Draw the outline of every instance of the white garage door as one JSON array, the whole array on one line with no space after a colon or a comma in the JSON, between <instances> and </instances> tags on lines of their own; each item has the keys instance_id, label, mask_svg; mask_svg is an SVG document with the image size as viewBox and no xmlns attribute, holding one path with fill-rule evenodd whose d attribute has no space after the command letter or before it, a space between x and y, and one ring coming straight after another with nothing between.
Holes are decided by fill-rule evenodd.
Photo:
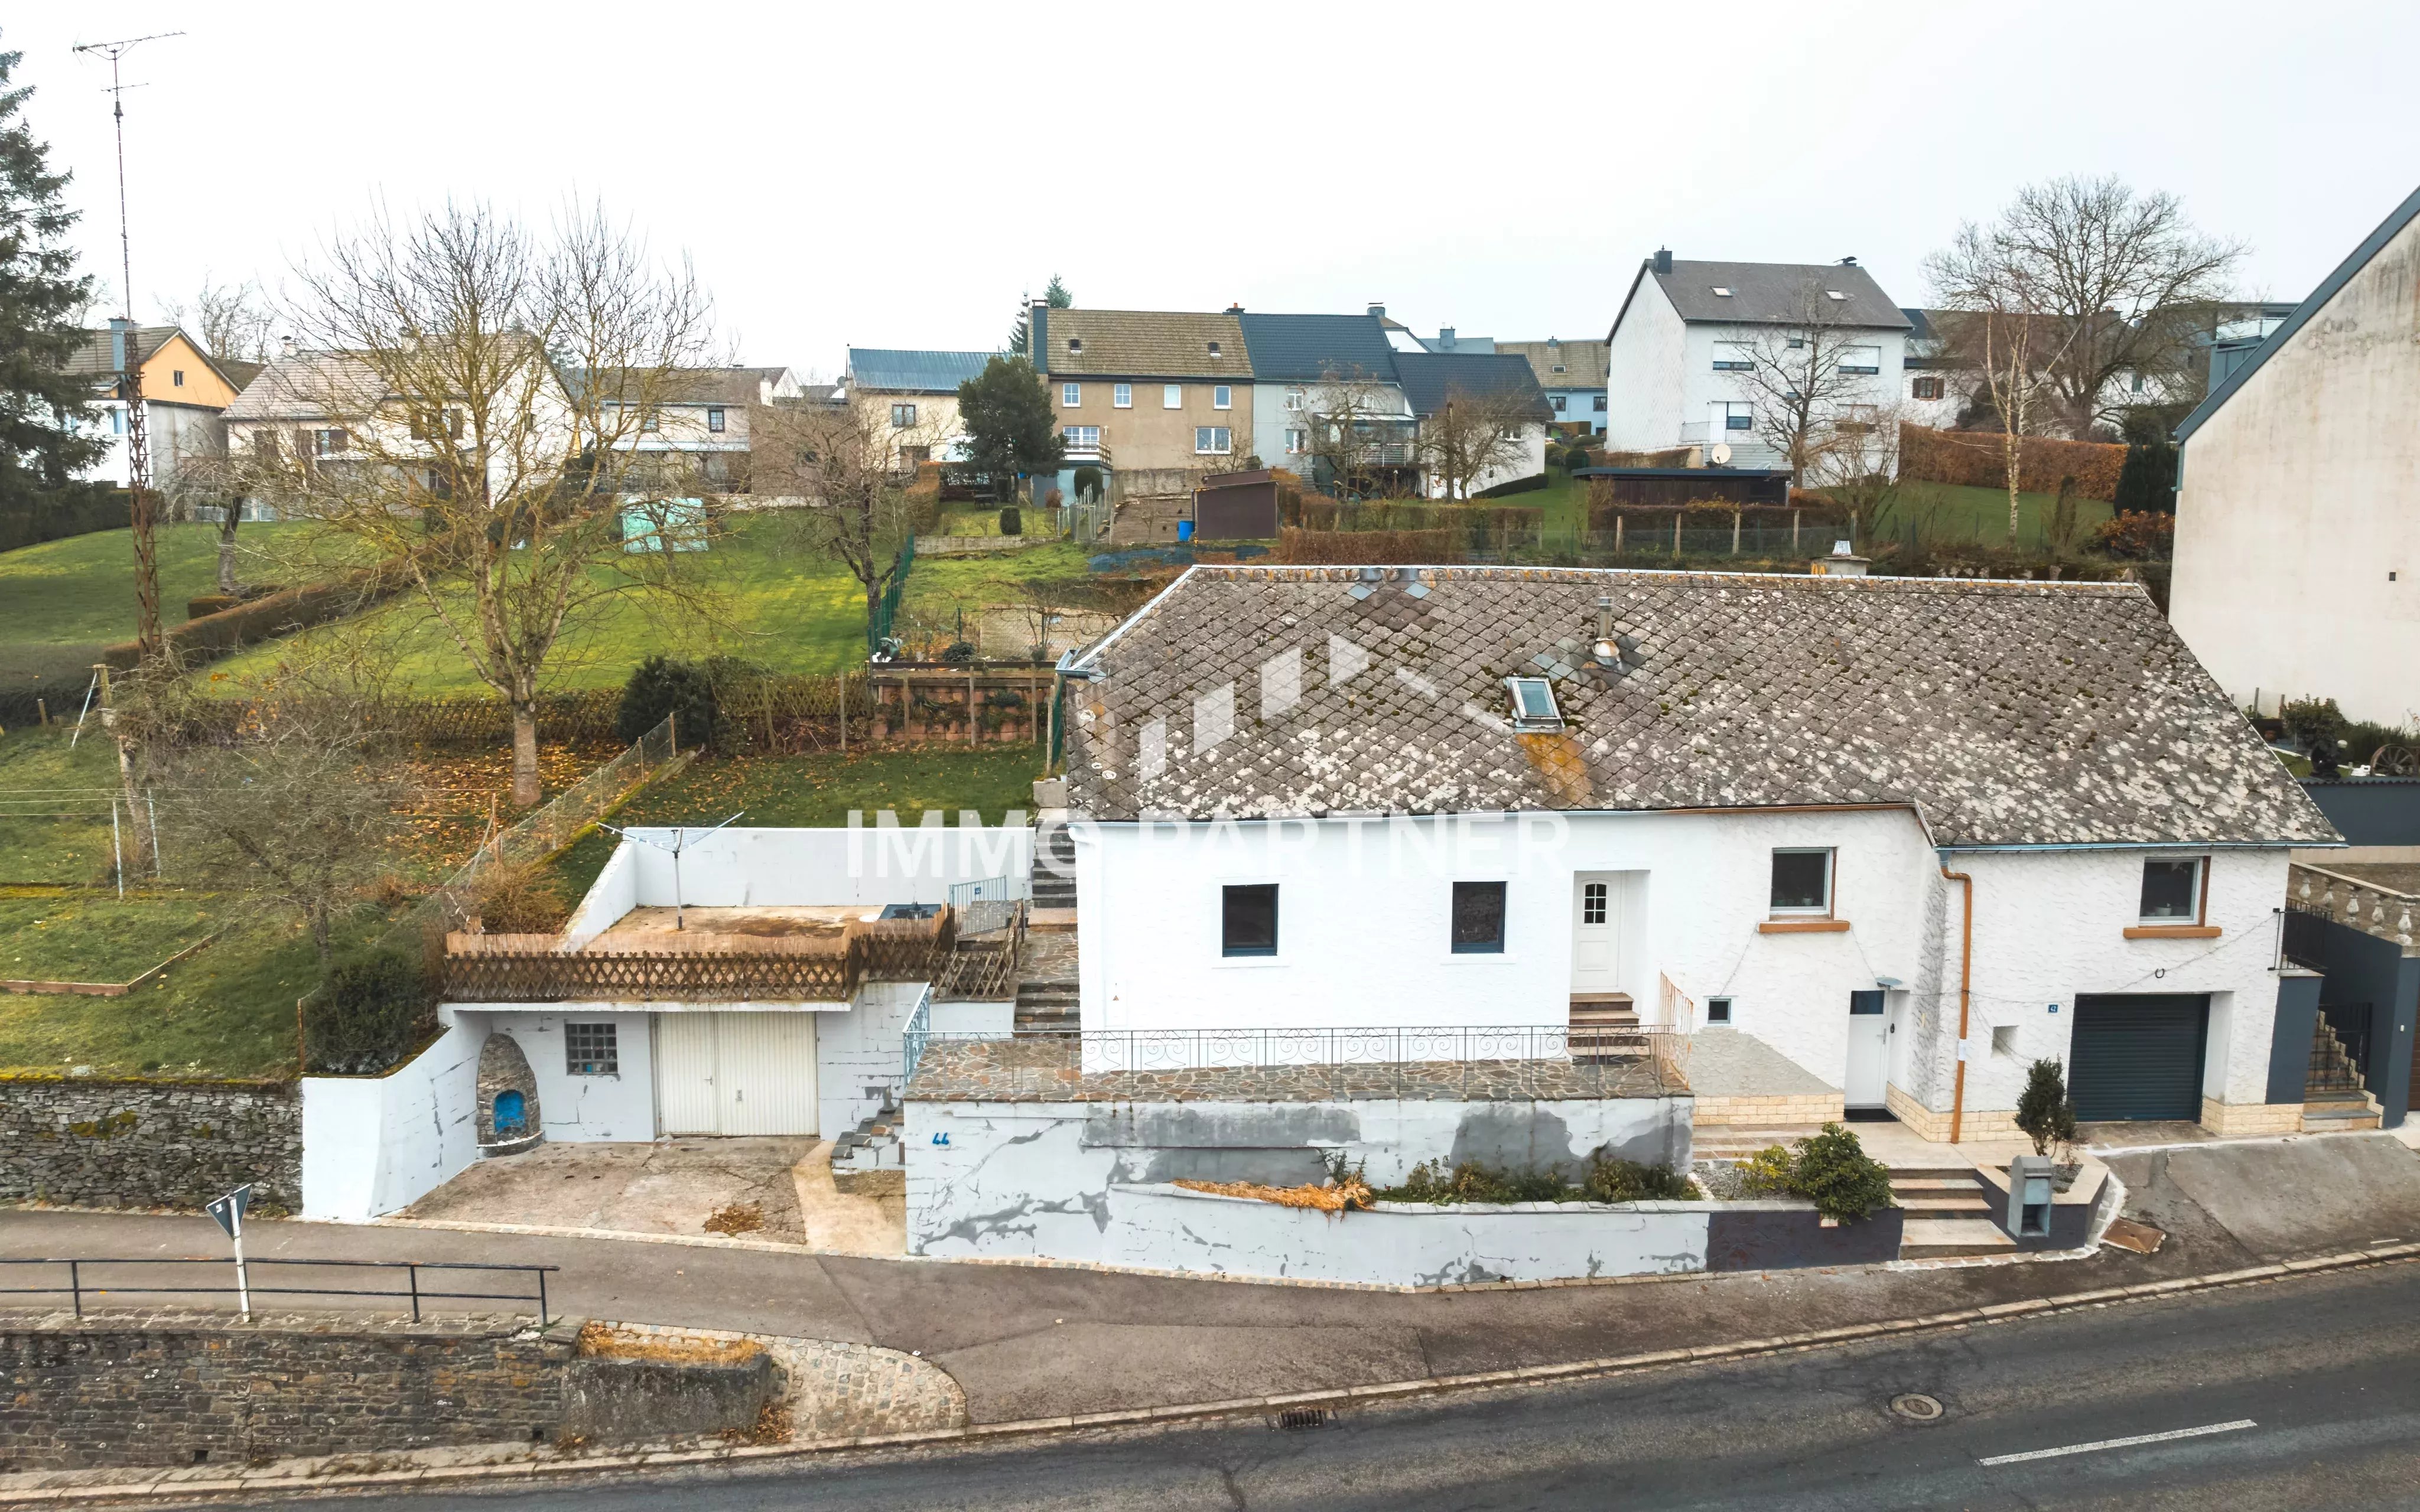
<instances>
[{"instance_id":1,"label":"white garage door","mask_svg":"<svg viewBox=\"0 0 2420 1512\"><path fill-rule=\"evenodd\" d=\"M660 1013L657 1019L657 1094L660 1131L666 1134L811 1134L816 1132L814 1014L802 1012L708 1012Z\"/></svg>"}]
</instances>

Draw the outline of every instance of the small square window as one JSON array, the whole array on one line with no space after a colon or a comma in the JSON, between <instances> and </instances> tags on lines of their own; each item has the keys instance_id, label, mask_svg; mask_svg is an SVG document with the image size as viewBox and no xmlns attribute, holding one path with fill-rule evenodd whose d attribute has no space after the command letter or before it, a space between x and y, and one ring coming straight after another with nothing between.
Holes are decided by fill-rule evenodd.
<instances>
[{"instance_id":1,"label":"small square window","mask_svg":"<svg viewBox=\"0 0 2420 1512\"><path fill-rule=\"evenodd\" d=\"M710 433L723 433L726 427L725 419L725 409L718 407L710 407L706 413L707 428Z\"/></svg>"},{"instance_id":2,"label":"small square window","mask_svg":"<svg viewBox=\"0 0 2420 1512\"><path fill-rule=\"evenodd\" d=\"M1513 677L1506 679L1512 697L1514 725L1517 731L1561 730L1562 722L1549 682L1543 678Z\"/></svg>"},{"instance_id":3,"label":"small square window","mask_svg":"<svg viewBox=\"0 0 2420 1512\"><path fill-rule=\"evenodd\" d=\"M1068 408L1079 408L1081 401L1081 384L1070 382L1063 384L1063 406Z\"/></svg>"},{"instance_id":4,"label":"small square window","mask_svg":"<svg viewBox=\"0 0 2420 1512\"><path fill-rule=\"evenodd\" d=\"M1454 954L1504 952L1504 938L1506 883L1500 882L1455 882L1452 887L1451 950Z\"/></svg>"},{"instance_id":5,"label":"small square window","mask_svg":"<svg viewBox=\"0 0 2420 1512\"><path fill-rule=\"evenodd\" d=\"M1284 431L1286 455L1301 455L1307 448L1307 431L1302 428L1289 428Z\"/></svg>"},{"instance_id":6,"label":"small square window","mask_svg":"<svg viewBox=\"0 0 2420 1512\"><path fill-rule=\"evenodd\" d=\"M1770 898L1770 907L1775 914L1829 913L1832 904L1831 888L1834 853L1828 849L1777 849L1773 853Z\"/></svg>"},{"instance_id":7,"label":"small square window","mask_svg":"<svg viewBox=\"0 0 2420 1512\"><path fill-rule=\"evenodd\" d=\"M1717 297L1726 298L1733 298L1733 291L1731 287L1719 285L1714 285L1711 292Z\"/></svg>"},{"instance_id":8,"label":"small square window","mask_svg":"<svg viewBox=\"0 0 2420 1512\"><path fill-rule=\"evenodd\" d=\"M1271 956L1278 954L1278 885L1241 885L1222 887L1222 955L1229 957Z\"/></svg>"},{"instance_id":9,"label":"small square window","mask_svg":"<svg viewBox=\"0 0 2420 1512\"><path fill-rule=\"evenodd\" d=\"M2140 918L2147 923L2197 923L2200 918L2201 859L2149 859L2145 864L2140 903Z\"/></svg>"},{"instance_id":10,"label":"small square window","mask_svg":"<svg viewBox=\"0 0 2420 1512\"><path fill-rule=\"evenodd\" d=\"M1125 409L1132 407L1132 385L1128 383L1118 383L1113 385L1113 408Z\"/></svg>"},{"instance_id":11,"label":"small square window","mask_svg":"<svg viewBox=\"0 0 2420 1512\"><path fill-rule=\"evenodd\" d=\"M1291 388L1286 391L1284 401L1285 410L1298 412L1304 409L1306 396L1304 390L1297 388Z\"/></svg>"},{"instance_id":12,"label":"small square window","mask_svg":"<svg viewBox=\"0 0 2420 1512\"><path fill-rule=\"evenodd\" d=\"M1600 413L1606 412L1608 405L1608 396L1604 394L1592 395L1592 411Z\"/></svg>"},{"instance_id":13,"label":"small square window","mask_svg":"<svg viewBox=\"0 0 2420 1512\"><path fill-rule=\"evenodd\" d=\"M1179 384L1165 384L1163 388L1163 408L1170 409L1181 409L1183 405L1183 386Z\"/></svg>"},{"instance_id":14,"label":"small square window","mask_svg":"<svg viewBox=\"0 0 2420 1512\"><path fill-rule=\"evenodd\" d=\"M1992 1034L1992 1049L1993 1055L2014 1057L2018 1052L2018 1026L2014 1025L1993 1026Z\"/></svg>"},{"instance_id":15,"label":"small square window","mask_svg":"<svg viewBox=\"0 0 2420 1512\"><path fill-rule=\"evenodd\" d=\"M609 1023L566 1023L565 1026L566 1064L566 1074L578 1076L618 1075L617 1025Z\"/></svg>"},{"instance_id":16,"label":"small square window","mask_svg":"<svg viewBox=\"0 0 2420 1512\"><path fill-rule=\"evenodd\" d=\"M1726 996L1709 997L1706 1003L1706 1022L1711 1025L1730 1024L1732 1017L1732 998Z\"/></svg>"},{"instance_id":17,"label":"small square window","mask_svg":"<svg viewBox=\"0 0 2420 1512\"><path fill-rule=\"evenodd\" d=\"M1567 411L1567 396L1559 394L1551 397L1550 402L1553 411L1559 413Z\"/></svg>"},{"instance_id":18,"label":"small square window","mask_svg":"<svg viewBox=\"0 0 2420 1512\"><path fill-rule=\"evenodd\" d=\"M1066 343L1067 350L1071 353L1080 353L1084 347L1080 337L1070 337Z\"/></svg>"},{"instance_id":19,"label":"small square window","mask_svg":"<svg viewBox=\"0 0 2420 1512\"><path fill-rule=\"evenodd\" d=\"M1227 385L1216 385L1213 391L1213 401L1214 409L1222 410L1232 409L1233 401L1232 387Z\"/></svg>"},{"instance_id":20,"label":"small square window","mask_svg":"<svg viewBox=\"0 0 2420 1512\"><path fill-rule=\"evenodd\" d=\"M1603 882L1591 882L1583 885L1581 922L1586 925L1603 925L1607 921L1609 886Z\"/></svg>"}]
</instances>

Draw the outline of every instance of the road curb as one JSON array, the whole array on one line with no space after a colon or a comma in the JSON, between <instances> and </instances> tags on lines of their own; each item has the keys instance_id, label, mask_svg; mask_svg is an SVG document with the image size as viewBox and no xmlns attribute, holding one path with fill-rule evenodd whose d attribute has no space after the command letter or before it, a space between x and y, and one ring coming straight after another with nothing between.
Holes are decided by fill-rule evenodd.
<instances>
[{"instance_id":1,"label":"road curb","mask_svg":"<svg viewBox=\"0 0 2420 1512\"><path fill-rule=\"evenodd\" d=\"M605 1472L744 1463L864 1450L943 1447L1098 1428L1142 1427L1276 1412L1307 1407L1345 1408L1376 1402L1607 1377L1674 1365L1717 1363L1901 1335L1978 1326L2071 1310L2173 1297L2304 1275L2420 1260L2420 1242L2385 1243L2327 1256L2134 1286L2111 1288L1714 1345L1315 1391L974 1425L950 1429L768 1445L642 1451L557 1460L373 1471L315 1476L276 1473L274 1466L234 1473L164 1470L150 1481L0 1490L0 1506L195 1498L277 1489L306 1490L428 1486Z\"/></svg>"}]
</instances>

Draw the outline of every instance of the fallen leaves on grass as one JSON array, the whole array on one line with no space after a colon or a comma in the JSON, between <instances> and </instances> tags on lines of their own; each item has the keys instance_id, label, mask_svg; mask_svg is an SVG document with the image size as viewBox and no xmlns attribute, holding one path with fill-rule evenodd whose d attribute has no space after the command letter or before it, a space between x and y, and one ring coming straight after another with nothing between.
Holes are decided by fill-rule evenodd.
<instances>
[{"instance_id":1,"label":"fallen leaves on grass","mask_svg":"<svg viewBox=\"0 0 2420 1512\"><path fill-rule=\"evenodd\" d=\"M1181 1178L1172 1183L1178 1187L1216 1195L1265 1201L1287 1207L1334 1212L1367 1208L1372 1199L1371 1188L1357 1177L1341 1183L1310 1183L1290 1187L1276 1187L1251 1182L1214 1182Z\"/></svg>"},{"instance_id":2,"label":"fallen leaves on grass","mask_svg":"<svg viewBox=\"0 0 2420 1512\"><path fill-rule=\"evenodd\" d=\"M759 1230L765 1227L761 1203L730 1204L716 1211L706 1219L703 1227L705 1231L734 1236Z\"/></svg>"}]
</instances>

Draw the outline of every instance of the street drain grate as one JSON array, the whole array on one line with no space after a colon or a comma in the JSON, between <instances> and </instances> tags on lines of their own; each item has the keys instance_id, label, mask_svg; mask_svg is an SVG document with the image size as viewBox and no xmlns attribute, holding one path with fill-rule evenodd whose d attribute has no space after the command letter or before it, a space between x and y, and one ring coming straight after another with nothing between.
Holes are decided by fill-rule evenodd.
<instances>
[{"instance_id":1,"label":"street drain grate","mask_svg":"<svg viewBox=\"0 0 2420 1512\"><path fill-rule=\"evenodd\" d=\"M1334 1414L1329 1409L1319 1407L1306 1407L1286 1410L1279 1413L1274 1426L1282 1430L1295 1430L1324 1427L1330 1425L1334 1419Z\"/></svg>"},{"instance_id":2,"label":"street drain grate","mask_svg":"<svg viewBox=\"0 0 2420 1512\"><path fill-rule=\"evenodd\" d=\"M1889 1404L1892 1412L1913 1421L1928 1423L1940 1419L1947 1411L1939 1400L1930 1396L1921 1394L1903 1394L1893 1398Z\"/></svg>"}]
</instances>

